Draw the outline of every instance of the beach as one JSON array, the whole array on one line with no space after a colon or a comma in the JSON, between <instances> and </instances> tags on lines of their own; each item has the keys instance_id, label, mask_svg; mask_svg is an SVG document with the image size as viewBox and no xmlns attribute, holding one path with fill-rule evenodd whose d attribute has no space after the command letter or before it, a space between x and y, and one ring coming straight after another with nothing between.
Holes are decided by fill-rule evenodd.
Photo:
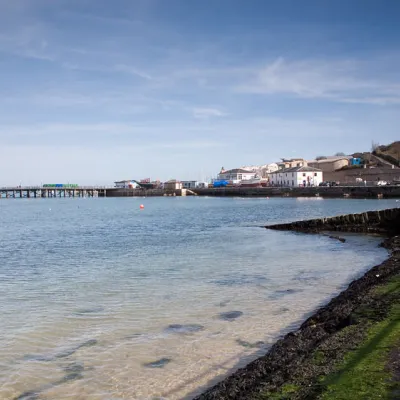
<instances>
[{"instance_id":1,"label":"beach","mask_svg":"<svg viewBox=\"0 0 400 400\"><path fill-rule=\"evenodd\" d=\"M115 399L193 398L217 382L266 353L278 339L297 328L316 309L346 288L347 284L387 258L387 250L378 246L381 240L378 236L347 233L345 243L320 235L303 235L263 229L264 225L391 207L393 200L244 199L194 198L27 200L2 202L1 225L3 262L0 270L2 303L1 326L0 398L9 399Z\"/></svg>"},{"instance_id":2,"label":"beach","mask_svg":"<svg viewBox=\"0 0 400 400\"><path fill-rule=\"evenodd\" d=\"M381 244L391 252L387 260L371 269L360 278L350 283L349 287L314 313L298 329L290 333L273 345L266 355L256 360L196 398L196 400L221 399L357 399L398 398L400 391L400 366L398 362L400 347L400 237L395 234L399 232L398 210L387 210L387 221L381 220L379 224L383 232L383 226L392 226L387 230L389 237ZM316 232L316 226L323 230L323 224L319 225L318 221L292 223L285 228L290 229ZM341 230L339 222L343 224L342 230L350 230L358 227L359 217L355 218L351 216L335 219L337 230ZM332 220L324 220L326 227L332 228ZM369 225L372 231L374 221L364 223L366 229ZM285 229L282 225L276 229Z\"/></svg>"}]
</instances>

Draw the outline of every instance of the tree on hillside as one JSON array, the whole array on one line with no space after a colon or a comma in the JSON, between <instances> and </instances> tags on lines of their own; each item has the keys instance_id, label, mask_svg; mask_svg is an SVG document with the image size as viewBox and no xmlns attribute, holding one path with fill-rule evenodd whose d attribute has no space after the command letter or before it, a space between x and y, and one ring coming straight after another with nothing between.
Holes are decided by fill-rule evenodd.
<instances>
[{"instance_id":1,"label":"tree on hillside","mask_svg":"<svg viewBox=\"0 0 400 400\"><path fill-rule=\"evenodd\" d=\"M379 147L379 143L374 141L372 141L371 150L373 152L375 152Z\"/></svg>"},{"instance_id":2,"label":"tree on hillside","mask_svg":"<svg viewBox=\"0 0 400 400\"><path fill-rule=\"evenodd\" d=\"M327 157L325 156L317 156L316 159L318 161L327 159Z\"/></svg>"},{"instance_id":3,"label":"tree on hillside","mask_svg":"<svg viewBox=\"0 0 400 400\"><path fill-rule=\"evenodd\" d=\"M338 152L334 155L338 157L342 156L346 156L347 155L343 152Z\"/></svg>"}]
</instances>

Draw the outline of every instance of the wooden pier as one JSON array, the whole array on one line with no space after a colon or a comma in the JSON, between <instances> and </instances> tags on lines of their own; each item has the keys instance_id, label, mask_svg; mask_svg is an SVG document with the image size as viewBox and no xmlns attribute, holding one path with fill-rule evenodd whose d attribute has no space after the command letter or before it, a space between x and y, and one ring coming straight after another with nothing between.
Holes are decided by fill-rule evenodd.
<instances>
[{"instance_id":1,"label":"wooden pier","mask_svg":"<svg viewBox=\"0 0 400 400\"><path fill-rule=\"evenodd\" d=\"M0 199L11 198L9 199L36 198L69 198L80 197L84 198L101 197L142 197L165 196L175 196L198 195L192 191L185 189L174 190L162 189L125 188L90 186L64 187L50 187L32 186L30 187L0 187Z\"/></svg>"},{"instance_id":2,"label":"wooden pier","mask_svg":"<svg viewBox=\"0 0 400 400\"><path fill-rule=\"evenodd\" d=\"M98 187L86 186L70 188L56 187L48 187L32 186L30 187L6 187L0 188L0 199L5 198L54 198L95 197L106 197L107 189L106 187Z\"/></svg>"}]
</instances>

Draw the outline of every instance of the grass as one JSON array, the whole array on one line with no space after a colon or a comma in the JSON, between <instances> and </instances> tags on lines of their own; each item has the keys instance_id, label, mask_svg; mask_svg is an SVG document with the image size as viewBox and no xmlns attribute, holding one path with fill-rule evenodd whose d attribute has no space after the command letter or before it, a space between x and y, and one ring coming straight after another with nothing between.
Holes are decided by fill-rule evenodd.
<instances>
[{"instance_id":1,"label":"grass","mask_svg":"<svg viewBox=\"0 0 400 400\"><path fill-rule=\"evenodd\" d=\"M281 387L279 391L274 393L270 393L270 392L262 394L259 398L261 400L261 399L270 400L287 400L291 399L293 394L297 392L299 390L299 386L298 386L294 384L286 384Z\"/></svg>"},{"instance_id":2,"label":"grass","mask_svg":"<svg viewBox=\"0 0 400 400\"><path fill-rule=\"evenodd\" d=\"M316 365L323 365L326 361L326 357L323 351L319 350L316 350L313 354L313 363Z\"/></svg>"},{"instance_id":3,"label":"grass","mask_svg":"<svg viewBox=\"0 0 400 400\"><path fill-rule=\"evenodd\" d=\"M264 390L253 398L260 400L303 400L307 399L330 400L370 400L383 399L390 400L399 399L400 389L400 382L394 380L394 370L389 368L389 359L393 363L393 349L398 349L400 345L400 275L397 275L384 284L375 288L370 292L373 299L362 304L351 314L351 325L346 326L318 345L308 359L304 359L300 369L294 370L292 376L282 386L273 388L266 386Z\"/></svg>"},{"instance_id":4,"label":"grass","mask_svg":"<svg viewBox=\"0 0 400 400\"><path fill-rule=\"evenodd\" d=\"M400 276L395 276L395 277L391 279L388 283L375 289L375 293L379 295L389 295L393 293L399 293L400 295Z\"/></svg>"},{"instance_id":5,"label":"grass","mask_svg":"<svg viewBox=\"0 0 400 400\"><path fill-rule=\"evenodd\" d=\"M319 399L324 400L345 400L394 399L393 392L398 389L399 383L393 383L391 372L387 367L389 353L394 346L398 344L400 336L400 305L399 301L400 289L400 277L396 277L387 284L374 290L378 295L393 296L398 299L392 305L389 315L383 320L379 322L372 322L367 332L366 340L356 350L348 353L342 363L338 365L335 372L321 379L320 383L325 389ZM364 312L365 318L371 318L371 310L358 310L358 316Z\"/></svg>"}]
</instances>

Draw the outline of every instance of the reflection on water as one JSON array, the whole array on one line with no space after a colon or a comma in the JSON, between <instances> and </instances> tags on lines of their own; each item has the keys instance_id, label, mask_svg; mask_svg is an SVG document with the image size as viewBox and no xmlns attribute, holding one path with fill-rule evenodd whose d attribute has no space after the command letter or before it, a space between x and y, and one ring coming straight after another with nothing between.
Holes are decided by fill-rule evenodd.
<instances>
[{"instance_id":1,"label":"reflection on water","mask_svg":"<svg viewBox=\"0 0 400 400\"><path fill-rule=\"evenodd\" d=\"M385 257L386 251L377 247L380 238L348 235L345 244L324 236L305 235L264 230L258 226L276 222L362 211L393 206L393 201L328 200L314 201L282 199L148 198L144 199L67 199L9 200L0 202L0 250L2 257L0 274L0 399L150 399L157 396L170 399L189 397L205 385L260 355L283 333L316 307L343 289L348 282ZM138 209L141 202L145 202L145 210Z\"/></svg>"}]
</instances>

